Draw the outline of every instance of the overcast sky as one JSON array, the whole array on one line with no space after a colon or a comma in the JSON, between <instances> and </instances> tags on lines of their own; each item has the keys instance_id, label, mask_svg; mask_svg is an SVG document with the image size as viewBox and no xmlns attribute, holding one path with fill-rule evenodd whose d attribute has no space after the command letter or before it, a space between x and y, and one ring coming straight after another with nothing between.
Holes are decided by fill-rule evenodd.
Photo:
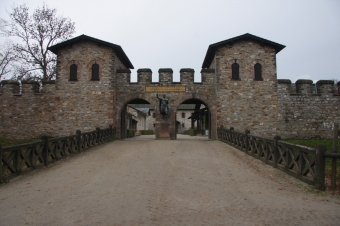
<instances>
[{"instance_id":1,"label":"overcast sky","mask_svg":"<svg viewBox=\"0 0 340 226\"><path fill-rule=\"evenodd\" d=\"M134 66L131 74L136 77L138 68L151 68L154 76L158 76L158 68L173 68L175 80L179 80L179 69L184 68L194 68L197 81L208 46L214 43L248 33L273 41L286 46L282 51L277 54L277 73L279 79L290 79L294 82L298 79L311 79L315 81L323 79L335 79L340 80L340 0L178 0L44 0L0 0L0 18L9 19L6 11L11 11L12 5L25 3L32 9L42 6L44 2L51 8L56 8L59 15L70 18L75 23L76 31L75 37L82 34L116 44L121 46Z\"/></svg>"}]
</instances>

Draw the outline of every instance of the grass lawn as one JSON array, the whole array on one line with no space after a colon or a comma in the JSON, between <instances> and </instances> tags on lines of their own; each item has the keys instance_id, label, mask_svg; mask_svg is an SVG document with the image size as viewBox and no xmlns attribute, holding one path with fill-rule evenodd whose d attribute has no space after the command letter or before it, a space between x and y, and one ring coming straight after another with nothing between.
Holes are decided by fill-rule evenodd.
<instances>
[{"instance_id":1,"label":"grass lawn","mask_svg":"<svg viewBox=\"0 0 340 226\"><path fill-rule=\"evenodd\" d=\"M288 142L290 142L289 143L301 145L313 148L315 148L318 146L316 145L322 144L326 146L327 152L333 152L333 140L310 140L302 139L300 140L288 139L283 141ZM340 153L340 141L338 141L338 153Z\"/></svg>"},{"instance_id":2,"label":"grass lawn","mask_svg":"<svg viewBox=\"0 0 340 226\"><path fill-rule=\"evenodd\" d=\"M0 137L0 142L2 146L2 147L11 146L27 143L38 141L40 139L20 139L8 138Z\"/></svg>"}]
</instances>

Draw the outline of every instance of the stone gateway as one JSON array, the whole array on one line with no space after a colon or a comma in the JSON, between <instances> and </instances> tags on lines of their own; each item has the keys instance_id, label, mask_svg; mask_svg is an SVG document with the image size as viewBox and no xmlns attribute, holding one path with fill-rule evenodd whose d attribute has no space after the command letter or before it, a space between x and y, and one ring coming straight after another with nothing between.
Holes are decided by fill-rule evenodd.
<instances>
[{"instance_id":1,"label":"stone gateway","mask_svg":"<svg viewBox=\"0 0 340 226\"><path fill-rule=\"evenodd\" d=\"M42 81L42 85L33 81L22 81L21 85L16 81L1 81L0 104L0 136L21 138L28 137L38 137L44 134L55 137L71 134L78 129L84 132L91 131L98 127L106 128L110 125L117 128L117 138L125 138L127 121L126 114L127 103L150 104L155 109L160 108L157 93L165 94L170 106L167 125L162 124L162 116L160 111L155 111L155 127L156 139L162 138L162 132L165 126L171 139L176 139L176 112L181 104L194 104L199 107L202 103L207 114L206 119L209 123L209 138L217 139L217 126L233 127L238 131L250 130L252 134L271 138L276 135L280 135L284 138L293 137L305 138L314 137L331 137L334 122L339 120L340 110L340 94L334 94L334 90L340 86L339 81L336 88L331 80L321 80L314 84L309 80L299 80L293 85L290 80L277 79L276 56L286 46L249 34L245 34L210 45L203 61L201 73L201 82L194 82L194 70L189 68L180 69L180 82L172 82L173 70L169 68L159 68L159 82L152 82L152 70L147 68L137 70L138 82L131 82L130 76L133 66L121 46L84 35L79 36L53 46L48 49L57 55L57 77L55 81Z\"/></svg>"}]
</instances>

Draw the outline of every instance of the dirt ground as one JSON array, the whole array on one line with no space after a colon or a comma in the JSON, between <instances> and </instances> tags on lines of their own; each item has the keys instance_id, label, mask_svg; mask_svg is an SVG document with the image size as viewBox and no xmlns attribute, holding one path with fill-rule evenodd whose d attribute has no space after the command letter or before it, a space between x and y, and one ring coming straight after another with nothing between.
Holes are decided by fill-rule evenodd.
<instances>
[{"instance_id":1,"label":"dirt ground","mask_svg":"<svg viewBox=\"0 0 340 226\"><path fill-rule=\"evenodd\" d=\"M198 225L340 225L340 199L326 194L307 190L309 186L264 163L249 156L219 141L212 141L202 137L179 136L177 140L154 140L154 136L141 136L137 138L112 142L91 149L86 152L57 162L49 166L18 177L0 188L0 225Z\"/></svg>"}]
</instances>

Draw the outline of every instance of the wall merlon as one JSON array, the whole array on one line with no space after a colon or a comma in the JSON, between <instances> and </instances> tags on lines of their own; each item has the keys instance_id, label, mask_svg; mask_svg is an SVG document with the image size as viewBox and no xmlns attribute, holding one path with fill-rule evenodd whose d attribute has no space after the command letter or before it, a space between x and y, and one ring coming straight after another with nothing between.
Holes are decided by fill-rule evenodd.
<instances>
[{"instance_id":1,"label":"wall merlon","mask_svg":"<svg viewBox=\"0 0 340 226\"><path fill-rule=\"evenodd\" d=\"M297 80L295 84L296 88L296 93L305 94L311 94L312 92L312 86L313 82L312 80L308 80L301 79Z\"/></svg>"},{"instance_id":2,"label":"wall merlon","mask_svg":"<svg viewBox=\"0 0 340 226\"><path fill-rule=\"evenodd\" d=\"M159 74L159 84L162 85L170 85L172 83L173 79L173 70L170 68L161 68L158 70Z\"/></svg>"},{"instance_id":3,"label":"wall merlon","mask_svg":"<svg viewBox=\"0 0 340 226\"><path fill-rule=\"evenodd\" d=\"M184 68L180 69L180 83L183 84L193 84L194 82L194 76L195 72L194 69L188 68Z\"/></svg>"},{"instance_id":4,"label":"wall merlon","mask_svg":"<svg viewBox=\"0 0 340 226\"><path fill-rule=\"evenodd\" d=\"M27 80L29 81L25 80L21 82L22 86L22 93L39 93L40 86L39 82L35 81Z\"/></svg>"},{"instance_id":5,"label":"wall merlon","mask_svg":"<svg viewBox=\"0 0 340 226\"><path fill-rule=\"evenodd\" d=\"M18 94L20 93L20 85L18 81L14 80L2 80L1 82L2 88L2 92L3 94L7 93Z\"/></svg>"},{"instance_id":6,"label":"wall merlon","mask_svg":"<svg viewBox=\"0 0 340 226\"><path fill-rule=\"evenodd\" d=\"M142 68L137 70L137 83L147 84L152 82L152 70L148 68Z\"/></svg>"},{"instance_id":7,"label":"wall merlon","mask_svg":"<svg viewBox=\"0 0 340 226\"><path fill-rule=\"evenodd\" d=\"M316 81L317 93L326 94L333 94L334 90L334 81L330 80L319 80L317 83Z\"/></svg>"}]
</instances>

